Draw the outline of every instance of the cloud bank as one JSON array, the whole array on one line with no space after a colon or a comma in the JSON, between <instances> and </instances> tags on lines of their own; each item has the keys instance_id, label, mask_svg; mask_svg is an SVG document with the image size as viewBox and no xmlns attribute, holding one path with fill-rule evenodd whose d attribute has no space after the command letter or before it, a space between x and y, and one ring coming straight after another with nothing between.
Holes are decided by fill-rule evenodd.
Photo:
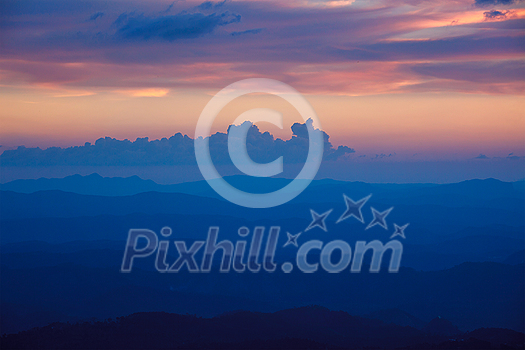
<instances>
[{"instance_id":1,"label":"cloud bank","mask_svg":"<svg viewBox=\"0 0 525 350\"><path fill-rule=\"evenodd\" d=\"M130 71L133 72L133 88L221 88L236 80L256 76L265 76L291 84L301 92L347 94L365 94L439 91L524 94L524 81L503 81L499 73L509 65L523 63L525 14L520 2L508 0L442 1L395 2L391 1L363 3L340 2L346 6L319 6L320 2L278 1L249 1L211 2L179 1L167 6L166 2L152 1L145 4L131 1L103 3L91 0L77 2L60 0L44 1L29 0L23 1L4 0L0 25L2 32L2 50L0 54L0 83L7 87L30 87L87 90L93 93L109 92L130 87ZM457 85L453 75L434 74L430 77L416 70L420 63L441 67L450 62L459 63L475 63L473 67L490 64L482 83L463 80Z\"/></svg>"},{"instance_id":2,"label":"cloud bank","mask_svg":"<svg viewBox=\"0 0 525 350\"><path fill-rule=\"evenodd\" d=\"M511 5L519 1L515 0L475 0L475 5L480 6L500 5Z\"/></svg>"},{"instance_id":3,"label":"cloud bank","mask_svg":"<svg viewBox=\"0 0 525 350\"><path fill-rule=\"evenodd\" d=\"M160 165L195 165L194 140L188 136L178 133L170 137L151 141L147 138L138 138L134 141L117 139L108 137L98 139L94 144L88 142L83 146L67 147L69 148L51 147L46 149L19 147L14 150L5 150L0 156L0 166L56 166L60 165L75 166L137 166ZM255 162L264 163L270 162L282 156L285 164L301 163L305 161L308 152L309 142L306 124L294 123L291 128L293 135L290 140L275 139L269 132L260 132L257 126L251 125L247 135L247 149L250 156ZM228 133L215 133L209 137L210 151L214 164L231 165L228 149ZM323 133L324 145L324 152L323 161L335 161L355 151L346 146L333 147L329 140L329 135L319 129L315 131ZM231 125L228 132L237 126Z\"/></svg>"},{"instance_id":4,"label":"cloud bank","mask_svg":"<svg viewBox=\"0 0 525 350\"><path fill-rule=\"evenodd\" d=\"M138 15L128 14L122 14L115 22L119 28L116 34L124 39L139 40L143 40L158 39L170 42L178 39L195 38L212 33L216 28L230 24L240 22L242 16L225 11L227 12L206 14L199 12L192 13L182 12L175 15L148 17L143 14Z\"/></svg>"}]
</instances>

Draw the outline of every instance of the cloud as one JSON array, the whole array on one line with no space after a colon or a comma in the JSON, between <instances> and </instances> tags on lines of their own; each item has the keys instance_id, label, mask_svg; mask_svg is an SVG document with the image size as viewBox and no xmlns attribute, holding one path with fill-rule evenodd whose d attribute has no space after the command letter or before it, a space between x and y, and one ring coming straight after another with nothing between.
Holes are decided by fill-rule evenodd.
<instances>
[{"instance_id":1,"label":"cloud","mask_svg":"<svg viewBox=\"0 0 525 350\"><path fill-rule=\"evenodd\" d=\"M158 165L196 165L194 150L194 141L191 137L178 133L168 138L150 141L147 137L138 138L134 141L117 139L108 137L98 139L94 144L86 142L84 146L78 146L65 148L51 147L46 149L19 147L13 150L5 150L0 156L0 166L54 166L58 165L91 166L135 166ZM251 125L247 135L247 148L249 156L256 162L263 163L270 162L282 156L285 164L301 163L305 162L309 147L309 142L306 124L294 123L291 128L293 135L289 140L276 139L268 132L262 133L255 125ZM228 149L228 133L217 133L209 136L210 153L215 164L231 164ZM323 134L324 144L324 159L328 161L336 161L347 154L356 152L347 146L339 146L336 150L329 141L329 136L321 130L315 130ZM228 132L237 126L231 125Z\"/></svg>"},{"instance_id":2,"label":"cloud","mask_svg":"<svg viewBox=\"0 0 525 350\"><path fill-rule=\"evenodd\" d=\"M477 83L498 83L521 82L525 79L525 61L521 60L495 60L493 61L486 61L478 62L474 61L458 62L434 63L424 63L411 65L411 70L421 75L433 77L441 79L446 79L458 81L465 81Z\"/></svg>"},{"instance_id":3,"label":"cloud","mask_svg":"<svg viewBox=\"0 0 525 350\"><path fill-rule=\"evenodd\" d=\"M56 88L107 92L117 90L159 88L173 89L198 88L221 88L236 80L256 76L263 76L283 81L306 93L329 93L355 95L407 92L445 91L487 93L524 93L524 83L517 81L516 69L503 63L485 64L498 60L517 60L524 52L522 28L525 22L522 9L513 10L516 16L507 14L504 21L484 20L483 11L447 1L442 12L431 10L437 1L410 1L412 11L393 1L385 8L365 5L340 7L336 10L321 6L303 6L304 1L276 2L270 7L261 1L199 2L180 1L135 3L131 9L128 2L98 2L89 0L78 2L60 0L16 2L7 0L9 9L0 24L3 35L0 84L20 88ZM97 26L85 19L103 12L96 20ZM82 67L67 67L66 63L83 63ZM452 20L458 20L458 25L449 26ZM53 11L53 16L38 15Z\"/></svg>"},{"instance_id":4,"label":"cloud","mask_svg":"<svg viewBox=\"0 0 525 350\"><path fill-rule=\"evenodd\" d=\"M492 10L483 13L485 20L502 20L506 19L510 11L504 11Z\"/></svg>"},{"instance_id":5,"label":"cloud","mask_svg":"<svg viewBox=\"0 0 525 350\"><path fill-rule=\"evenodd\" d=\"M170 12L173 7L177 1L173 1L164 11L161 12L166 13Z\"/></svg>"},{"instance_id":6,"label":"cloud","mask_svg":"<svg viewBox=\"0 0 525 350\"><path fill-rule=\"evenodd\" d=\"M95 20L101 17L105 15L104 14L103 12L97 12L90 16L91 17L87 20L90 21L97 21Z\"/></svg>"},{"instance_id":7,"label":"cloud","mask_svg":"<svg viewBox=\"0 0 525 350\"><path fill-rule=\"evenodd\" d=\"M126 90L115 90L114 92L123 94L128 95L134 97L162 97L166 96L169 92L169 89L151 88L146 88L148 89Z\"/></svg>"},{"instance_id":8,"label":"cloud","mask_svg":"<svg viewBox=\"0 0 525 350\"><path fill-rule=\"evenodd\" d=\"M252 29L243 31L239 31L233 32L232 31L231 36L237 36L247 34L257 34L263 31L263 28L259 28L255 29Z\"/></svg>"},{"instance_id":9,"label":"cloud","mask_svg":"<svg viewBox=\"0 0 525 350\"><path fill-rule=\"evenodd\" d=\"M199 12L191 13L185 12L181 12L175 15L166 15L153 17L149 17L144 15L122 14L115 23L119 27L117 33L121 37L127 39L147 40L152 39L158 39L166 41L172 41L180 39L195 38L212 33L216 28L241 21L241 16L227 11L222 13L216 13L206 14Z\"/></svg>"},{"instance_id":10,"label":"cloud","mask_svg":"<svg viewBox=\"0 0 525 350\"><path fill-rule=\"evenodd\" d=\"M520 157L515 155L514 154L513 152L509 154L506 158L510 160L518 160L524 157Z\"/></svg>"},{"instance_id":11,"label":"cloud","mask_svg":"<svg viewBox=\"0 0 525 350\"><path fill-rule=\"evenodd\" d=\"M511 5L517 2L516 0L475 0L475 5L478 6L501 5Z\"/></svg>"},{"instance_id":12,"label":"cloud","mask_svg":"<svg viewBox=\"0 0 525 350\"><path fill-rule=\"evenodd\" d=\"M489 159L489 157L487 157L487 156L483 154L479 154L476 158L475 156L475 159Z\"/></svg>"},{"instance_id":13,"label":"cloud","mask_svg":"<svg viewBox=\"0 0 525 350\"><path fill-rule=\"evenodd\" d=\"M93 1L81 1L59 0L48 0L44 1L38 0L26 0L22 1L14 0L2 0L0 7L2 14L8 16L13 15L17 16L24 15L58 15L65 14L69 15L74 14L81 14L92 13L97 10L97 7L100 8L100 4Z\"/></svg>"},{"instance_id":14,"label":"cloud","mask_svg":"<svg viewBox=\"0 0 525 350\"><path fill-rule=\"evenodd\" d=\"M411 40L379 42L366 45L354 46L346 49L341 47L331 49L333 54L351 60L386 61L398 60L431 59L441 59L457 57L471 57L484 55L493 56L499 53L503 56L510 53L523 53L525 49L522 44L524 39L524 36L500 37L491 37L461 36L460 37L432 40Z\"/></svg>"},{"instance_id":15,"label":"cloud","mask_svg":"<svg viewBox=\"0 0 525 350\"><path fill-rule=\"evenodd\" d=\"M331 152L324 157L324 160L329 161L335 161L349 154L354 153L355 153L355 150L346 146L341 145L333 152Z\"/></svg>"},{"instance_id":16,"label":"cloud","mask_svg":"<svg viewBox=\"0 0 525 350\"><path fill-rule=\"evenodd\" d=\"M224 1L215 2L211 1L206 1L202 3L196 7L198 10L205 11L219 8L223 6L226 2L226 0L222 0Z\"/></svg>"},{"instance_id":17,"label":"cloud","mask_svg":"<svg viewBox=\"0 0 525 350\"><path fill-rule=\"evenodd\" d=\"M380 154L375 154L375 157L370 158L373 160L377 159L390 158L395 156L397 154L395 153L391 153L387 155L387 154L382 153Z\"/></svg>"}]
</instances>

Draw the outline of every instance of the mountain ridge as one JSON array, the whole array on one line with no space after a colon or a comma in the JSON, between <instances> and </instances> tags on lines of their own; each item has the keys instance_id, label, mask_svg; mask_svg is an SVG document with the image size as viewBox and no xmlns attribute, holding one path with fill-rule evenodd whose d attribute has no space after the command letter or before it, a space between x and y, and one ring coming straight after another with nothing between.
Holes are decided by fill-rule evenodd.
<instances>
[{"instance_id":1,"label":"mountain ridge","mask_svg":"<svg viewBox=\"0 0 525 350\"><path fill-rule=\"evenodd\" d=\"M382 349L396 347L421 348L449 348L447 345L482 344L491 348L522 346L525 334L505 329L485 328L463 333L456 329L447 320L436 318L427 325L428 330L419 330L408 326L404 327L392 324L386 324L379 320L363 318L340 311L332 311L326 308L313 305L265 313L244 311L208 318L162 312L142 312L103 321L87 322L71 324L56 323L15 334L4 335L1 339L2 344L9 348L46 348L50 345L73 349L81 347L133 349L142 348L225 348L236 349L245 348L247 344L258 344L255 348L267 348L267 344L273 343L276 348L310 349L314 348L335 349L341 348L354 349L374 347ZM455 332L453 334L435 334L436 327ZM82 334L82 344L77 342L78 334Z\"/></svg>"}]
</instances>

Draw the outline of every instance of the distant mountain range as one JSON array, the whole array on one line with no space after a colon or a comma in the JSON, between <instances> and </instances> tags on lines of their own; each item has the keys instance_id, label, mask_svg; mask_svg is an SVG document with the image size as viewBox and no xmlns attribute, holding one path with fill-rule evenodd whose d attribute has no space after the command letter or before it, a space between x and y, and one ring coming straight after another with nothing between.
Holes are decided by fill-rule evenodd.
<instances>
[{"instance_id":1,"label":"distant mountain range","mask_svg":"<svg viewBox=\"0 0 525 350\"><path fill-rule=\"evenodd\" d=\"M451 341L450 346L478 346L485 343L464 343L472 337L478 342L486 342L483 329L448 340L437 334L453 333L456 326L463 332L483 327L495 327L523 331L525 303L525 191L524 182L507 183L492 179L467 181L453 184L373 184L317 179L296 199L279 207L259 210L240 207L223 200L204 181L174 185L162 185L138 178L105 178L95 174L57 179L19 180L0 186L1 332L11 333L57 322L73 322L158 311L212 317L234 310L270 312L316 304L331 309L381 320L380 330L386 338L392 325L411 328L401 331L400 347ZM296 249L285 247L286 232L301 233L299 244L312 239L326 242L338 239L354 244L356 240L390 240L394 224L408 224L406 239L398 238L404 245L402 267L398 274L364 272L331 274L326 273L304 274L297 271L285 275L279 268L275 273L192 274L187 272L162 274L154 270L152 257L138 260L132 274L119 273L127 232L132 228L147 228L158 232L166 225L174 230L173 238L191 241L205 237L210 226L220 226L220 239L238 239L238 227L280 226L281 232L276 261L280 263L295 258ZM278 348L289 339L309 347L345 347L349 338L334 336L334 342L320 338L304 338L303 334L291 332L263 340ZM268 192L285 186L291 180L238 177L230 177L226 180L245 191ZM364 224L353 218L335 224L346 208L342 194L356 200L372 194L363 210ZM364 228L372 219L371 207L381 210L394 208L387 218L388 231L380 227ZM333 209L326 221L328 233L318 228L305 231L312 219L310 209L320 213ZM93 332L92 326L110 333L119 324L111 322L83 327L60 325L64 332ZM235 344L224 345L221 339L210 337L208 341L225 346L252 346L259 338L235 338ZM25 335L39 337L57 336L51 327ZM263 326L273 316L245 313ZM170 249L167 259L176 260L176 250ZM385 343L362 342L363 346L381 346ZM210 343L197 340L195 347L207 347ZM498 331L486 331L500 341ZM2 339L20 345L19 338ZM353 319L360 328L363 321Z\"/></svg>"},{"instance_id":2,"label":"distant mountain range","mask_svg":"<svg viewBox=\"0 0 525 350\"><path fill-rule=\"evenodd\" d=\"M138 313L103 322L87 322L75 324L54 323L42 328L37 328L17 334L2 336L1 341L2 348L17 349L37 349L56 348L79 349L91 348L104 349L243 349L359 349L367 348L380 349L515 349L522 348L525 338L523 333L505 329L487 328L462 333L448 321L439 317L433 320L421 330L409 326L405 327L376 320L353 316L341 311L331 311L323 307L309 306L268 313L262 313L242 311L232 312L212 318L201 318L194 316L160 312Z\"/></svg>"},{"instance_id":3,"label":"distant mountain range","mask_svg":"<svg viewBox=\"0 0 525 350\"><path fill-rule=\"evenodd\" d=\"M461 205L474 199L486 202L495 198L523 199L525 192L525 181L511 182L503 182L495 179L477 180L471 180L450 184L369 184L361 182L349 182L325 179L313 181L300 199L304 201L325 201L335 196L340 196L342 190L366 195L372 193L406 203L405 199L434 201L438 204L444 202L452 205L450 196L454 196L454 205ZM206 181L189 182L171 185L164 185L158 184L151 180L144 180L136 176L123 178L119 177L103 177L95 173L87 176L75 175L59 178L22 179L0 184L0 190L24 193L31 193L39 191L56 190L80 194L108 196L124 196L147 192L183 193L201 196L220 198L211 188ZM265 193L277 190L288 184L292 180L281 178L262 178L243 176L230 176L225 178L229 183L242 190L254 193ZM320 199L318 194L323 194Z\"/></svg>"},{"instance_id":4,"label":"distant mountain range","mask_svg":"<svg viewBox=\"0 0 525 350\"><path fill-rule=\"evenodd\" d=\"M464 263L448 270L419 272L404 267L396 274L389 274L384 270L378 274L368 273L366 267L361 274L342 273L332 274L321 271L311 275L298 272L286 274L279 270L274 273L239 273L220 274L216 271L206 274L193 274L186 272L163 274L146 267L153 266L154 257L139 261L131 274L119 273L122 254L119 250L97 249L88 246L83 250L73 250L69 253L38 252L2 254L1 305L1 332L10 333L36 326L42 326L55 321L76 321L92 318L101 319L145 311L161 311L192 314L209 317L233 310L275 311L287 308L317 304L332 309L377 318L390 323L421 328L420 319L425 323L440 315L464 331L482 327L498 327L523 331L525 327L523 313L525 306L524 265L509 265L494 263ZM400 312L383 311L397 308Z\"/></svg>"},{"instance_id":5,"label":"distant mountain range","mask_svg":"<svg viewBox=\"0 0 525 350\"><path fill-rule=\"evenodd\" d=\"M463 246L472 253L479 253L478 249L468 249L470 242L456 240L476 236L474 244L494 247L490 253L502 257L524 248L519 242L507 240L508 245L518 246L515 251L499 250L503 241L495 244L495 239L502 238L523 241L525 222L525 194L521 182L507 183L492 179L467 181L449 185L409 185L352 183L329 180L316 180L297 198L279 207L259 210L240 207L221 199L204 181L177 185L158 185L151 181L137 178L103 178L97 175L84 177L77 176L60 179L21 180L1 185L0 218L3 226L1 239L3 243L25 240L41 240L53 242L92 239L123 239L130 227L148 227L156 229L168 224L180 228L179 233L187 237L206 233L206 226L220 224L235 230L235 224L277 224L291 232L304 230L311 219L310 209L322 212L333 208L333 213L326 219L335 235L347 235L348 230L356 231L356 239L362 234L367 238L358 220L348 220L341 225L334 224L345 209L343 193L356 200L372 194L366 205L382 210L395 207L388 219L391 223L410 223L408 244L426 244L451 241L457 251ZM245 177L233 177L227 179L242 189L256 189L262 192L282 187L289 179L258 179L253 182ZM373 217L367 207L363 212L366 222ZM374 228L368 232L379 233L381 228ZM116 195L128 191L137 194Z\"/></svg>"},{"instance_id":6,"label":"distant mountain range","mask_svg":"<svg viewBox=\"0 0 525 350\"><path fill-rule=\"evenodd\" d=\"M364 231L361 223L354 219L336 226L335 221L345 209L342 193L356 200L373 193L368 203L375 208L395 207L388 219L389 223L409 223L402 265L421 270L441 270L466 262L478 262L487 261L517 263L523 260L525 245L525 198L521 182L507 183L496 180L475 180L445 185L407 185L352 183L329 180L314 181L305 192L291 202L276 208L257 210L240 207L220 199L205 181L175 185L159 185L151 181L138 178L104 178L95 174L88 176L75 176L59 179L21 180L2 185L0 195L0 221L2 233L0 239L1 244L29 241L39 241L57 244L78 241L124 241L130 228L144 227L158 232L162 226L172 227L179 237L186 239L204 238L210 225L221 226L221 237L235 239L239 227L269 226L274 225L282 227L281 244L284 244L285 231L295 233L303 231L311 221L310 208L320 212L335 209L326 221L331 233L319 235L313 231L303 234L302 239L314 238L326 241L336 237L347 240L351 231L351 241L389 238L389 234L380 228ZM237 186L250 191L254 185L261 193L285 185L289 179L257 179L255 183L245 177L227 178ZM100 193L122 193L126 191L139 192L131 195L101 195ZM362 211L366 221L371 220L370 208ZM10 248L4 247L4 253L10 253ZM141 192L138 189L161 191Z\"/></svg>"}]
</instances>

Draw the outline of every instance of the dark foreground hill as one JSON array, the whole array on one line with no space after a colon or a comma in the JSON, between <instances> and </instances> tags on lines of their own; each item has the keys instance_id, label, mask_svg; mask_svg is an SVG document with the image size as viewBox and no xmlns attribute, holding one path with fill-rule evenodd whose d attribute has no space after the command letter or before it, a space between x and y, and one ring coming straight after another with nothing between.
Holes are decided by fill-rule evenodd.
<instances>
[{"instance_id":1,"label":"dark foreground hill","mask_svg":"<svg viewBox=\"0 0 525 350\"><path fill-rule=\"evenodd\" d=\"M379 273L370 273L366 270L357 274L346 272L331 274L322 271L312 274L305 274L295 270L288 274L278 270L273 273L215 273L216 269L210 273L162 273L137 269L128 274L119 273L118 267L96 268L67 263L54 266L15 268L2 265L0 319L0 333L12 333L55 322L72 322L93 318L100 320L140 312L162 311L181 314L189 313L205 317L211 317L233 310L247 310L257 312L269 312L314 304L356 315L366 315L403 326L422 327L416 323L408 324L399 312L389 314L380 310L398 309L410 314L409 319L418 318L426 323L439 316L450 321L462 331L472 330L482 327L494 327L524 331L524 265L513 266L495 263L465 263L448 270L426 272L403 268L396 275L383 270ZM107 259L102 251L77 252L81 259ZM53 256L43 256L43 260L50 260Z\"/></svg>"},{"instance_id":2,"label":"dark foreground hill","mask_svg":"<svg viewBox=\"0 0 525 350\"><path fill-rule=\"evenodd\" d=\"M197 349L209 348L232 349L360 349L364 348L385 349L402 348L463 349L467 348L486 349L522 349L525 341L525 337L523 333L502 329L481 329L471 332L446 335L385 323L381 321L353 316L341 311L331 311L323 307L310 306L269 313L258 313L243 311L235 312L211 318L202 318L191 315L182 315L159 312L149 313L138 313L103 322L88 322L73 324L56 323L16 334L2 336L2 348L17 349L83 349L87 348L110 349Z\"/></svg>"}]
</instances>

